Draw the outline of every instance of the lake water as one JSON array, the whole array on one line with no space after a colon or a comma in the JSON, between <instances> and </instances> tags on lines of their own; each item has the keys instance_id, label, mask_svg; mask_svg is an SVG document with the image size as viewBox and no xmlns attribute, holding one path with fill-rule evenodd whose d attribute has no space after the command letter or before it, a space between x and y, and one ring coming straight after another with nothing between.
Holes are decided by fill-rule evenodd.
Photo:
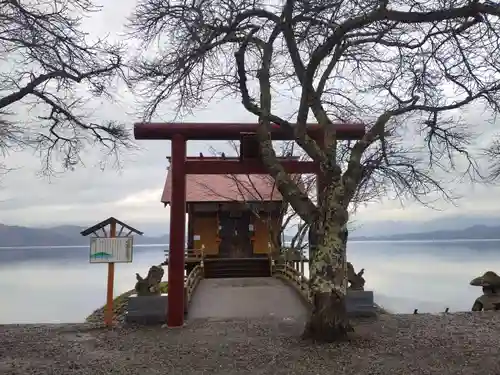
<instances>
[{"instance_id":1,"label":"lake water","mask_svg":"<svg viewBox=\"0 0 500 375\"><path fill-rule=\"evenodd\" d=\"M348 257L357 270L365 268L366 289L374 290L376 302L393 312L412 312L416 307L422 312L439 312L449 307L451 311L469 310L474 300L481 292L480 288L469 286L469 281L487 270L500 271L500 241L467 241L435 242L349 242L348 247ZM0 324L11 323L47 323L83 321L87 315L105 303L107 264L88 264L88 247L65 247L61 248L34 248L0 249ZM146 246L135 246L133 264L117 264L115 270L115 296L132 288L135 283L135 272L145 275L151 265L161 263L164 259L163 251L166 245L150 245Z\"/></svg>"}]
</instances>

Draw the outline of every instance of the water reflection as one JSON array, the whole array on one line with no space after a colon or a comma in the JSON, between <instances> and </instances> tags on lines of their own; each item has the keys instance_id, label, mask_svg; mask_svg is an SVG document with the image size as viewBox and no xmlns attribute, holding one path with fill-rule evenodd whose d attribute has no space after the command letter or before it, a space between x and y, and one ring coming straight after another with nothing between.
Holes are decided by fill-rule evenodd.
<instances>
[{"instance_id":1,"label":"water reflection","mask_svg":"<svg viewBox=\"0 0 500 375\"><path fill-rule=\"evenodd\" d=\"M70 248L44 249L0 249L0 297L3 301L0 308L0 323L66 322L81 321L96 308L104 304L106 296L107 264L89 264L88 251L87 247ZM151 265L161 263L164 259L163 252L164 246L148 247L137 246L134 255L134 263L128 264L115 264L115 295L122 293L132 288L135 283L135 273L145 274Z\"/></svg>"},{"instance_id":2,"label":"water reflection","mask_svg":"<svg viewBox=\"0 0 500 375\"><path fill-rule=\"evenodd\" d=\"M499 241L459 241L452 242L350 242L348 246L348 257L357 270L365 268L366 287L375 291L376 301L393 312L410 312L417 307L420 311L436 312L443 311L447 306L452 311L469 309L481 290L469 286L470 279L488 270L500 270ZM68 322L81 321L97 307L104 303L107 265L88 263L88 247L65 248L0 249L0 297L2 301L0 309L0 323ZM145 274L151 265L161 263L164 258L164 245L154 246L136 246L133 264L117 264L115 274L115 295L133 288L136 273Z\"/></svg>"},{"instance_id":3,"label":"water reflection","mask_svg":"<svg viewBox=\"0 0 500 375\"><path fill-rule=\"evenodd\" d=\"M469 310L474 300L482 292L476 288L469 286L469 280L489 269L496 270L500 269L500 254L497 250L500 242L496 241L458 241L453 242L353 242L349 244L348 252L349 258L357 268L366 268L365 277L367 281L367 287L374 290L378 303L392 311L410 312L417 308L421 311L437 312L442 311L448 306L451 311L462 310Z\"/></svg>"}]
</instances>

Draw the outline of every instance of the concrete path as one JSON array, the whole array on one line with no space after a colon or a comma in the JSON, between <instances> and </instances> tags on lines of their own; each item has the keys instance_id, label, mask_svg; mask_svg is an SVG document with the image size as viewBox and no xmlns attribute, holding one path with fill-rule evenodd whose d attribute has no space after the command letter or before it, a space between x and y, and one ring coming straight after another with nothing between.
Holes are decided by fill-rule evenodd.
<instances>
[{"instance_id":1,"label":"concrete path","mask_svg":"<svg viewBox=\"0 0 500 375\"><path fill-rule=\"evenodd\" d=\"M219 319L246 319L267 317L286 318L295 320L307 317L307 309L294 290L282 281L272 277L263 277L261 278L249 278L205 279L201 281L194 295L189 308L188 319L210 318Z\"/></svg>"}]
</instances>

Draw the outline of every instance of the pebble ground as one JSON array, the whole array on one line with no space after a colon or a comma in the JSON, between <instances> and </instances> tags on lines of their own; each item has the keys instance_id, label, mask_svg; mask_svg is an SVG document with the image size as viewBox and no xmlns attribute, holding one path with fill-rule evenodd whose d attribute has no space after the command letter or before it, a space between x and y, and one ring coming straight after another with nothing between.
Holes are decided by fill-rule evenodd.
<instances>
[{"instance_id":1,"label":"pebble ground","mask_svg":"<svg viewBox=\"0 0 500 375\"><path fill-rule=\"evenodd\" d=\"M0 325L0 374L25 375L87 374L91 375L212 374L292 375L355 374L371 375L416 374L448 374L493 375L500 374L499 344L500 340L500 313L459 313L445 315L381 315L377 321L356 322L356 332L349 342L334 344L315 344L299 338L305 322L279 318L241 321L220 321L196 320L179 329L156 327L135 327L119 326L111 330L88 324L56 325Z\"/></svg>"}]
</instances>

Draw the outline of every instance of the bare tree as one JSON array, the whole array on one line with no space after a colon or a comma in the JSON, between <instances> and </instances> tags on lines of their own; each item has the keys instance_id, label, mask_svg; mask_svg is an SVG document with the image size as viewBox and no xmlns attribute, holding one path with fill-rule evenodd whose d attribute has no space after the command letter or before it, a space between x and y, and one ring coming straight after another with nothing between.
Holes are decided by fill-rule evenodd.
<instances>
[{"instance_id":1,"label":"bare tree","mask_svg":"<svg viewBox=\"0 0 500 375\"><path fill-rule=\"evenodd\" d=\"M0 147L4 151L19 147L32 147L39 152L43 161L43 172L54 173L52 162L54 157L61 158L63 169L70 169L80 162L80 152L86 145L101 146L107 155L115 155L119 147L131 147L129 134L123 125L114 122L98 123L90 120L90 108L86 108L86 104L91 98L102 97L109 99L109 89L122 64L122 48L117 45L111 45L102 40L90 42L81 27L81 20L100 10L89 0L44 0L38 1L0 0Z\"/></svg>"},{"instance_id":2,"label":"bare tree","mask_svg":"<svg viewBox=\"0 0 500 375\"><path fill-rule=\"evenodd\" d=\"M468 167L460 171L472 176L477 169L468 149L472 130L460 116L460 109L484 104L492 111L499 112L500 86L499 5L468 0L412 1L335 0L325 1L288 0L280 2L210 0L165 2L156 0L140 0L129 25L148 48L153 43L160 46L153 58L138 58L134 65L133 82L147 84L141 94L150 99L144 113L149 117L164 100L176 98L179 111L189 110L203 103L216 93L239 95L245 109L259 118L258 135L262 159L279 190L303 220L311 224L318 242L312 259L310 281L314 297L314 307L305 335L320 340L331 341L344 338L351 329L345 310L346 276L346 254L342 239L343 229L348 219L348 209L365 178L374 183L381 179L390 184L377 184L398 197L412 197L428 204L424 197L439 193L450 199L440 180L415 169L424 163L435 172L458 169L457 159ZM270 138L270 122L282 126L311 159L320 164L322 186L317 205L301 191L279 163ZM360 141L339 142L333 123L362 120L367 126L367 131ZM274 104L279 94L286 91L297 98L296 116L292 123ZM322 126L327 136L325 144L318 144L306 134L306 122L312 116ZM413 140L412 146L398 141L402 137ZM374 155L376 163L364 163ZM344 160L337 157L344 150Z\"/></svg>"}]
</instances>

